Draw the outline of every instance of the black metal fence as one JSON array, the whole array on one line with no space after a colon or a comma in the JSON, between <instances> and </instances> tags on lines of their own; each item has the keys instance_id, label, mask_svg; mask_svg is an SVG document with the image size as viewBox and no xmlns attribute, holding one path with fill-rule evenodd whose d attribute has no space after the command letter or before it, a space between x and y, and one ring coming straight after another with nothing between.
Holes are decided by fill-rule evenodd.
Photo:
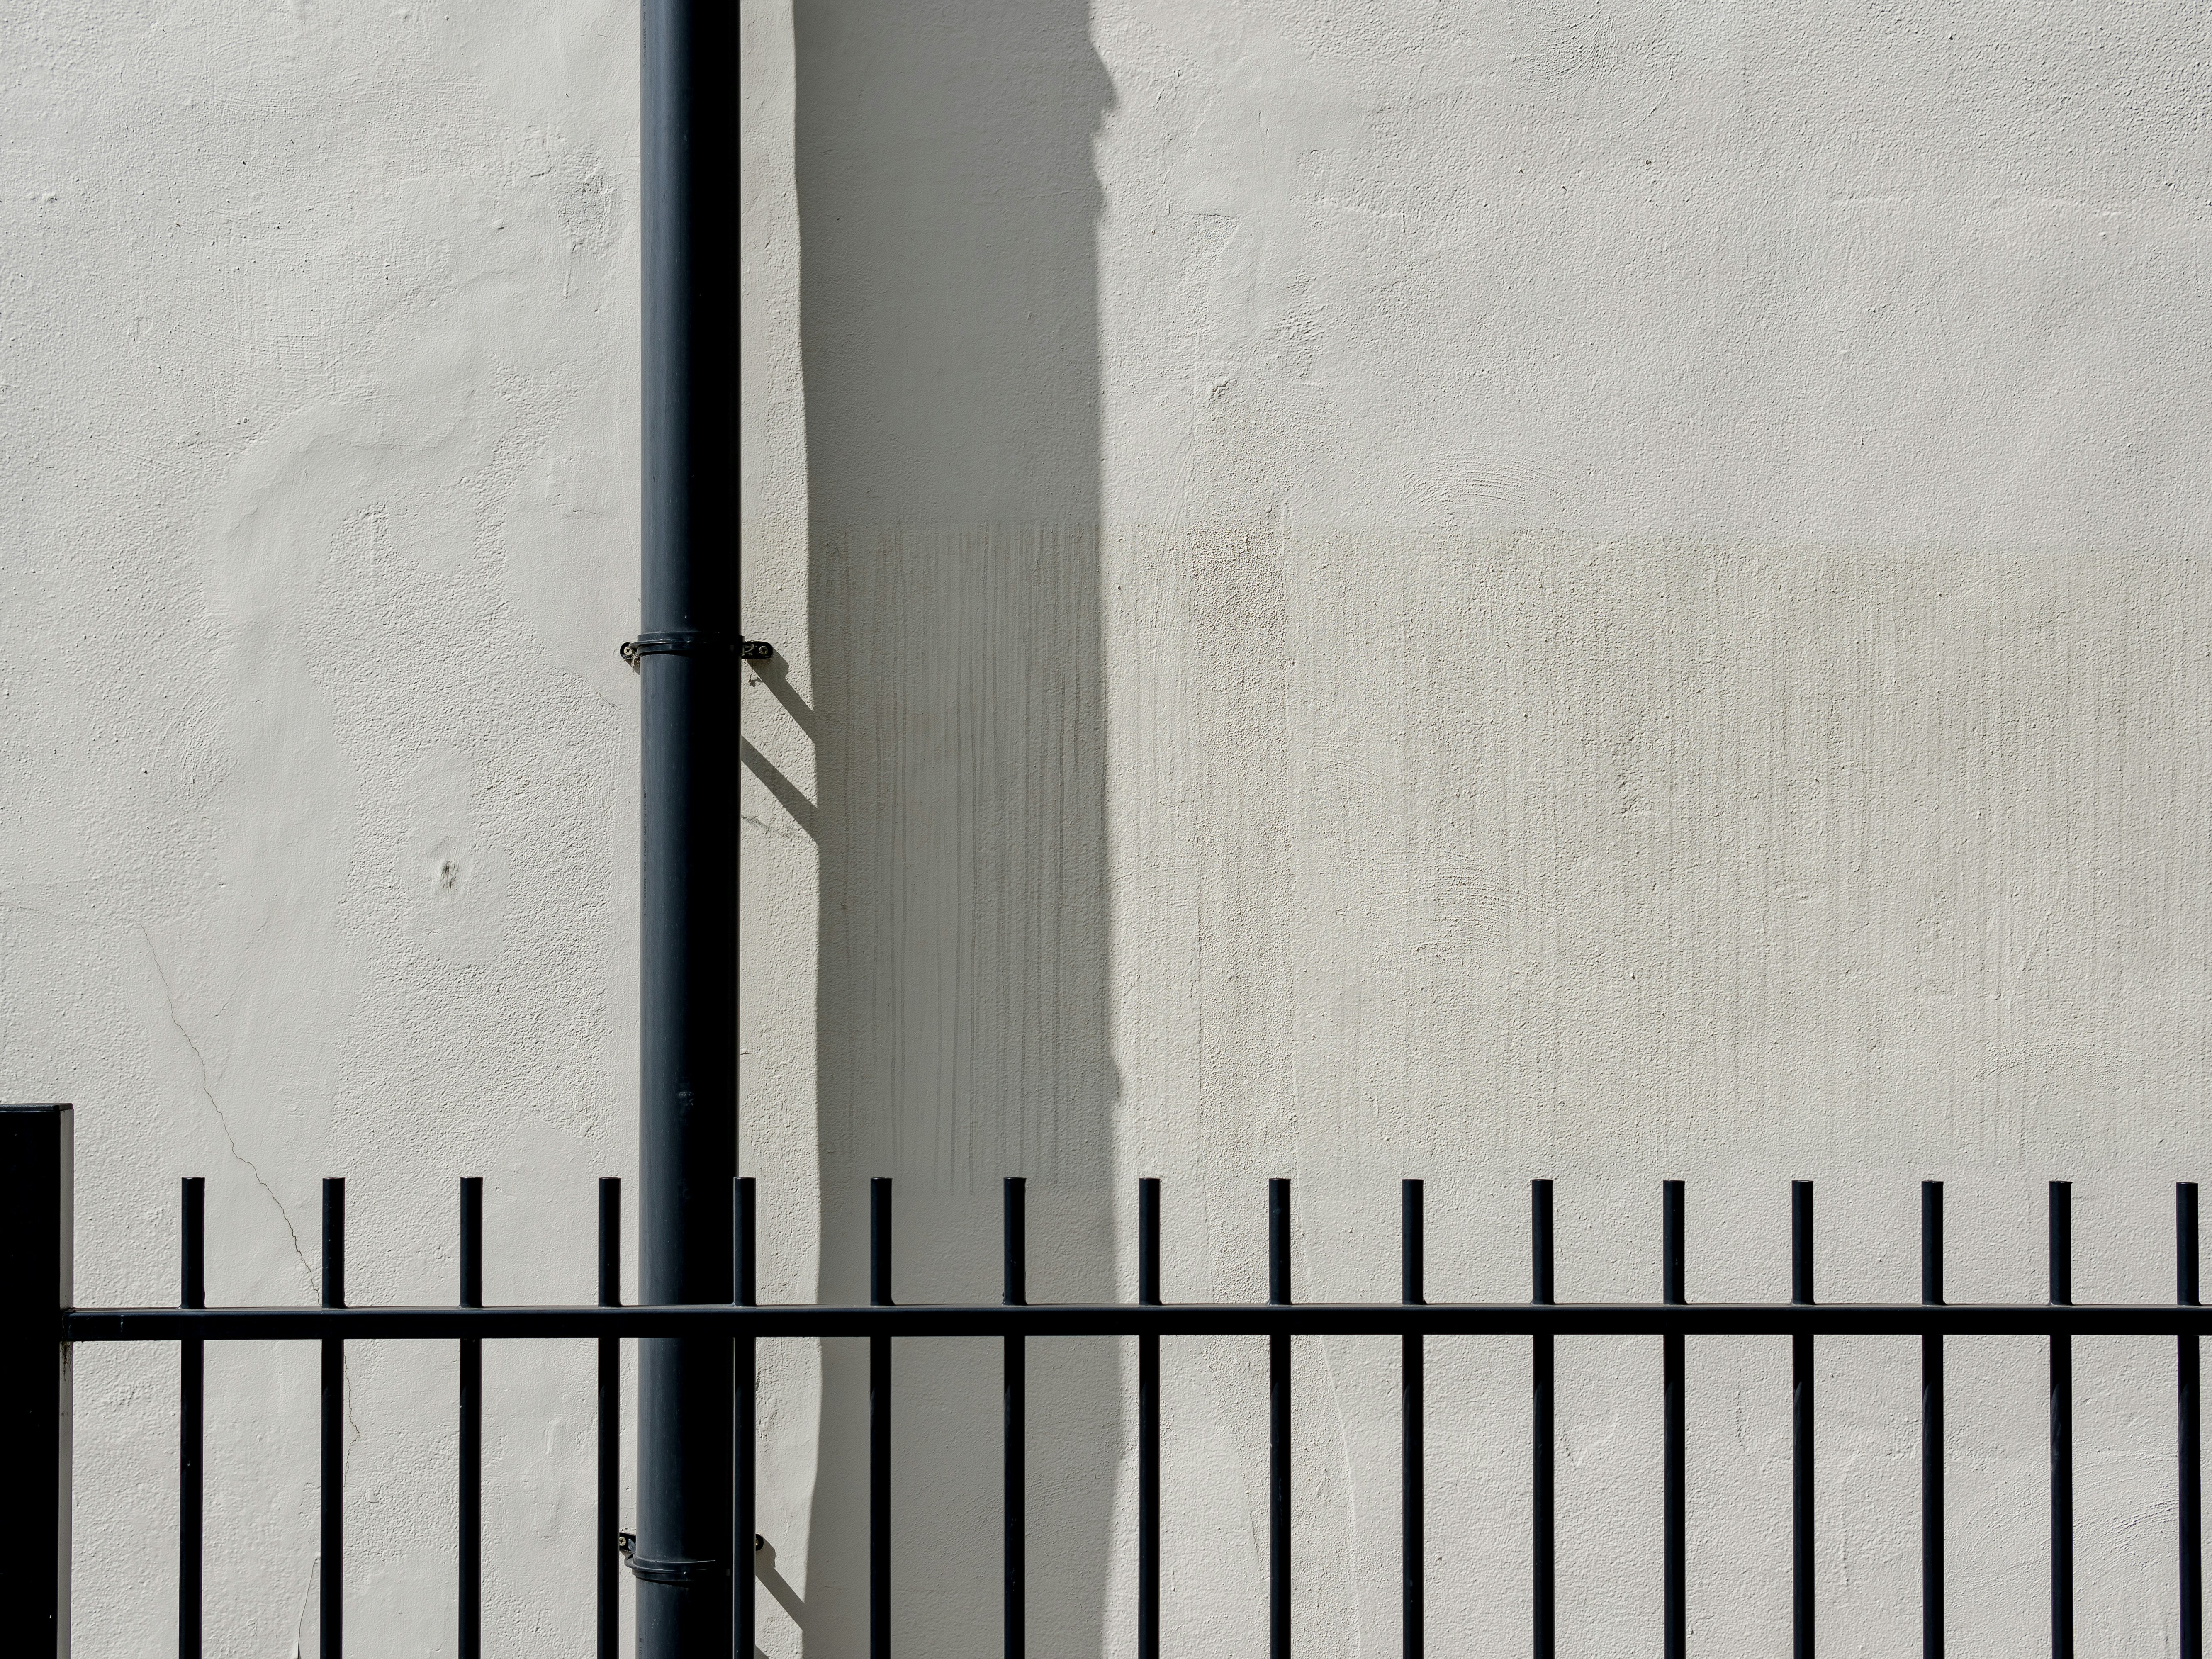
<instances>
[{"instance_id":1,"label":"black metal fence","mask_svg":"<svg viewBox=\"0 0 2212 1659\"><path fill-rule=\"evenodd\" d=\"M1942 1184L1923 1182L1919 1303L1824 1304L1814 1300L1812 1183L1793 1182L1790 1300L1778 1304L1691 1304L1686 1297L1683 1183L1662 1185L1660 1304L1563 1305L1554 1299L1552 1182L1531 1183L1531 1298L1517 1304L1432 1304L1425 1299L1423 1183L1402 1183L1401 1297L1393 1304L1297 1304L1291 1296L1290 1182L1268 1182L1268 1300L1263 1304L1169 1304L1161 1298L1160 1183L1138 1183L1138 1302L1093 1306L1028 1303L1024 1185L1004 1183L1004 1294L1000 1305L900 1306L893 1297L892 1183L871 1183L870 1303L866 1306L756 1306L753 1183L737 1182L734 1304L708 1307L619 1306L619 1183L600 1182L599 1304L589 1307L483 1307L481 1182L460 1184L460 1280L456 1306L350 1308L344 1302L344 1183L325 1182L321 1307L205 1308L203 1186L184 1182L181 1301L174 1309L80 1309L70 1297L70 1109L0 1107L0 1250L19 1270L0 1277L0 1474L14 1502L0 1509L0 1642L7 1652L65 1651L70 1564L69 1348L83 1341L174 1341L180 1349L179 1653L200 1654L202 1364L206 1340L313 1340L321 1344L321 1655L339 1659L343 1640L343 1352L347 1340L439 1338L458 1342L459 1652L479 1652L481 1344L486 1339L593 1339L599 1358L597 1638L603 1659L616 1653L618 1560L618 1343L626 1339L727 1334L736 1345L733 1536L754 1537L754 1344L765 1339L866 1338L869 1345L869 1587L871 1659L891 1655L892 1344L902 1337L999 1337L1004 1347L1003 1653L1024 1655L1026 1342L1032 1337L1131 1336L1138 1342L1138 1655L1160 1659L1160 1340L1180 1336L1265 1336L1269 1346L1269 1583L1265 1617L1272 1659L1291 1653L1291 1340L1301 1335L1398 1337L1401 1346L1403 1653L1424 1653L1424 1338L1449 1334L1530 1339L1533 1651L1550 1659L1555 1633L1553 1349L1558 1336L1656 1335L1662 1340L1663 1652L1681 1659L1687 1632L1684 1346L1690 1336L1785 1335L1791 1342L1794 1654L1814 1653L1815 1340L1821 1335L1918 1335L1921 1344L1922 1653L1944 1652L1944 1337L2033 1334L2049 1340L2050 1651L2057 1659L2074 1654L2072 1342L2075 1336L2171 1335L2176 1339L2179 1632L2184 1659L2203 1655L2198 1340L2212 1323L2198 1300L2197 1185L2176 1187L2177 1297L2172 1304L2075 1304L2071 1294L2071 1185L2049 1188L2049 1300L2039 1304L1954 1305L1944 1301ZM662 1579L729 1599L732 1626L751 1651L754 1573ZM632 1571L650 1578L657 1564L633 1559Z\"/></svg>"}]
</instances>

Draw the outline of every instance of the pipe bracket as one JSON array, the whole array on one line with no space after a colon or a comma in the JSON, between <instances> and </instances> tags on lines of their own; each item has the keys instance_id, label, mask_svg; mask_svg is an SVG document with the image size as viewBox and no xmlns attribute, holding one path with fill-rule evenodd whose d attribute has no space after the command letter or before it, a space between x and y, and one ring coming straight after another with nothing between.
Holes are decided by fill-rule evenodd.
<instances>
[{"instance_id":1,"label":"pipe bracket","mask_svg":"<svg viewBox=\"0 0 2212 1659\"><path fill-rule=\"evenodd\" d=\"M622 644L618 650L623 660L635 671L640 671L643 657L656 654L672 654L711 656L725 653L733 653L739 660L757 661L774 657L774 648L769 642L689 629L645 632Z\"/></svg>"},{"instance_id":2,"label":"pipe bracket","mask_svg":"<svg viewBox=\"0 0 2212 1659\"><path fill-rule=\"evenodd\" d=\"M655 1583L687 1584L707 1583L727 1577L727 1567L720 1560L684 1559L653 1559L630 1553L626 1559L630 1571L638 1580Z\"/></svg>"}]
</instances>

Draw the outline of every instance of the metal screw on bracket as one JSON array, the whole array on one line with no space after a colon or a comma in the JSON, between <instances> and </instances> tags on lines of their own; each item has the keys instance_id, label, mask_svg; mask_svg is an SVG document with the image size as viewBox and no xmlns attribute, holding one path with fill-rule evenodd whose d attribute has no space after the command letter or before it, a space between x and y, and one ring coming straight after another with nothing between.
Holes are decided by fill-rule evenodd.
<instances>
[{"instance_id":1,"label":"metal screw on bracket","mask_svg":"<svg viewBox=\"0 0 2212 1659\"><path fill-rule=\"evenodd\" d=\"M766 1547L766 1540L763 1534L756 1533L753 1537L753 1547L756 1553L764 1550Z\"/></svg>"},{"instance_id":2,"label":"metal screw on bracket","mask_svg":"<svg viewBox=\"0 0 2212 1659\"><path fill-rule=\"evenodd\" d=\"M764 641L741 641L738 652L739 659L746 660L763 660L772 658L775 653L772 646Z\"/></svg>"},{"instance_id":3,"label":"metal screw on bracket","mask_svg":"<svg viewBox=\"0 0 2212 1659\"><path fill-rule=\"evenodd\" d=\"M616 1539L618 1554L626 1561L634 1556L637 1535L632 1531L618 1531Z\"/></svg>"}]
</instances>

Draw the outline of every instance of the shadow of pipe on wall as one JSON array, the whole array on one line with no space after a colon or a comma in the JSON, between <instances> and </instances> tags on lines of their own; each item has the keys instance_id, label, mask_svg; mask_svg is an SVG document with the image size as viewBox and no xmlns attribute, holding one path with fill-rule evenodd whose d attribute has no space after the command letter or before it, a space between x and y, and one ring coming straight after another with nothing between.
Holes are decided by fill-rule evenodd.
<instances>
[{"instance_id":1,"label":"shadow of pipe on wall","mask_svg":"<svg viewBox=\"0 0 2212 1659\"><path fill-rule=\"evenodd\" d=\"M811 532L809 599L820 886L817 1046L823 1302L866 1299L868 1177L896 1178L896 1296L902 1300L997 1299L1000 1176L1030 1178L1031 1298L1103 1298L1114 1294L1113 1121L1100 599L1096 131L1111 98L1084 0L798 0L796 143ZM892 1605L901 1651L974 1652L996 1644L1000 1592L999 1344L909 1342L896 1349ZM1094 1654L1102 1649L1124 1389L1117 1346L1030 1344L1028 1627L1033 1651ZM862 1652L868 1623L866 1345L828 1344L806 1572L809 1656Z\"/></svg>"}]
</instances>

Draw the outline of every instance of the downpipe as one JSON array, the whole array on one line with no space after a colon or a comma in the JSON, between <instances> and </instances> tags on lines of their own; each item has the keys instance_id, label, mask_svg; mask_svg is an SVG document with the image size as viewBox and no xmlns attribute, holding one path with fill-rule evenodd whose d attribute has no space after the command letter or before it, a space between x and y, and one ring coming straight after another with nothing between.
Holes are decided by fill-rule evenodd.
<instances>
[{"instance_id":1,"label":"downpipe","mask_svg":"<svg viewBox=\"0 0 2212 1659\"><path fill-rule=\"evenodd\" d=\"M643 0L641 98L642 506L641 634L623 650L641 677L641 761L639 1296L647 1304L727 1303L732 1297L732 1184L736 1165L736 769L726 749L733 740L738 662L734 501L735 262L722 256L735 156L736 8L709 0ZM628 1564L635 1578L638 1659L722 1659L732 1648L732 1343L714 1338L640 1341L636 1535Z\"/></svg>"}]
</instances>

